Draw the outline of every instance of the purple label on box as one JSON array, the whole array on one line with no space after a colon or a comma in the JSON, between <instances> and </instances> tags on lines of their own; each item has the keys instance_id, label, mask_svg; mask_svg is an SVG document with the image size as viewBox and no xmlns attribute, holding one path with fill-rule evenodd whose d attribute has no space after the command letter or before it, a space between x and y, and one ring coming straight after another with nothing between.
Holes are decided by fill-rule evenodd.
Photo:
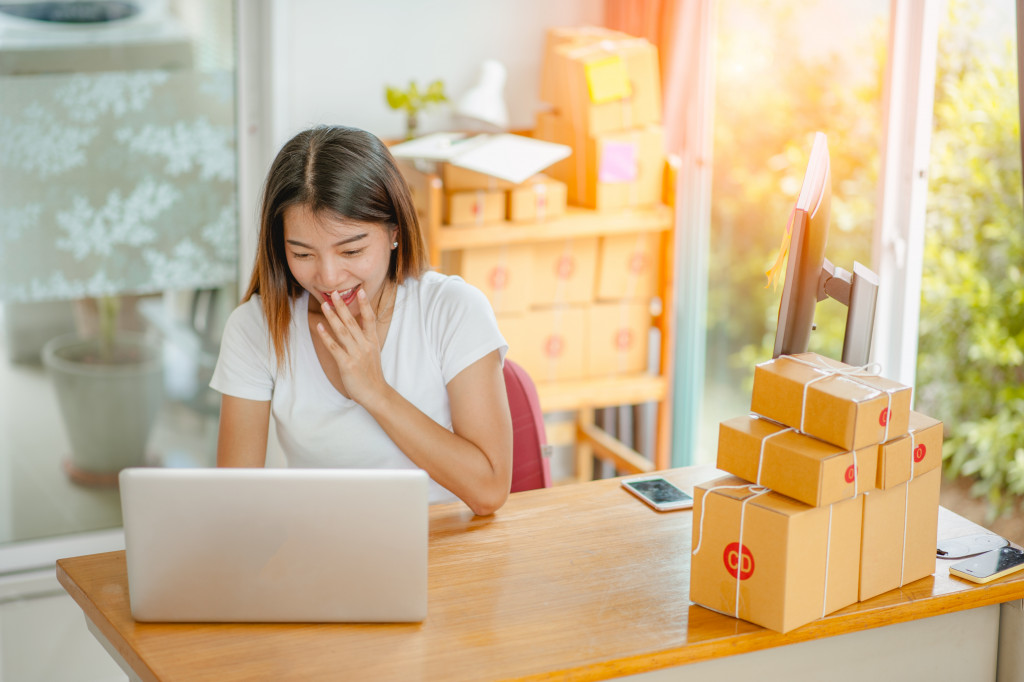
<instances>
[{"instance_id":1,"label":"purple label on box","mask_svg":"<svg viewBox=\"0 0 1024 682\"><path fill-rule=\"evenodd\" d=\"M636 143L626 142L608 141L603 144L598 178L600 182L616 183L621 182L630 182L636 180L638 176L638 147Z\"/></svg>"}]
</instances>

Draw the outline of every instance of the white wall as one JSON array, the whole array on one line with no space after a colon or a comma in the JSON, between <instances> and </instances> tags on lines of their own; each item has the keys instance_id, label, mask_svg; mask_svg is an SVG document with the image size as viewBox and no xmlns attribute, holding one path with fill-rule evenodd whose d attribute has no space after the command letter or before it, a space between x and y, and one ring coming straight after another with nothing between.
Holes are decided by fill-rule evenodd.
<instances>
[{"instance_id":1,"label":"white wall","mask_svg":"<svg viewBox=\"0 0 1024 682\"><path fill-rule=\"evenodd\" d=\"M384 95L385 85L405 86L412 78L421 86L437 78L444 80L449 98L454 100L475 82L481 61L491 58L501 61L508 70L506 94L512 129L532 129L535 114L542 105L538 98L540 73L545 31L548 27L603 23L603 0L289 0L277 0L287 13L278 26L286 44L276 51L287 63L281 71L286 102L279 110L283 119L274 122L276 145L305 127L324 123L349 125L365 129L385 139L404 135L404 116L387 107ZM451 127L448 111L438 111L422 118L423 133Z\"/></svg>"}]
</instances>

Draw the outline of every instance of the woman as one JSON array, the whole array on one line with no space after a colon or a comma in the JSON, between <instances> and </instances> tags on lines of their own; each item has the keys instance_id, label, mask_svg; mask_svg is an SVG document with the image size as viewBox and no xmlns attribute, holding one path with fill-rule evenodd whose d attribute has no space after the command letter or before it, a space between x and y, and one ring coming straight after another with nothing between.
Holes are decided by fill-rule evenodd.
<instances>
[{"instance_id":1,"label":"woman","mask_svg":"<svg viewBox=\"0 0 1024 682\"><path fill-rule=\"evenodd\" d=\"M507 499L511 477L511 422L502 373L506 345L485 295L460 279L429 271L423 241L409 191L386 147L374 135L353 128L321 127L302 132L283 146L269 171L263 194L258 252L247 295L228 320L211 386L223 394L217 456L218 466L264 466L271 414L290 467L421 468L431 477L431 503L460 498L478 515L492 514Z\"/></svg>"}]
</instances>

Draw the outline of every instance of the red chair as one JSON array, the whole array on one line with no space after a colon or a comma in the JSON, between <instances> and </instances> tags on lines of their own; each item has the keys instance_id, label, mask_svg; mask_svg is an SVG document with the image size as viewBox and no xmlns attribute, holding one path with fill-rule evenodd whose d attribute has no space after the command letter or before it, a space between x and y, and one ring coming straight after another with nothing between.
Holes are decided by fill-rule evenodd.
<instances>
[{"instance_id":1,"label":"red chair","mask_svg":"<svg viewBox=\"0 0 1024 682\"><path fill-rule=\"evenodd\" d=\"M504 376L512 420L513 436L513 466L511 492L515 492L550 487L551 483L550 465L544 451L546 443L546 433L535 385L524 369L507 358L504 363Z\"/></svg>"}]
</instances>

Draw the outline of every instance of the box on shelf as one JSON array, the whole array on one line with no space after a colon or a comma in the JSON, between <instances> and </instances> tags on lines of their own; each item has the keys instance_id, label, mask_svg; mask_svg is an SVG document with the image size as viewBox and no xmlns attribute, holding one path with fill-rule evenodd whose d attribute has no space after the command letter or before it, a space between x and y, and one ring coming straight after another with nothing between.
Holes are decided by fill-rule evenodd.
<instances>
[{"instance_id":1,"label":"box on shelf","mask_svg":"<svg viewBox=\"0 0 1024 682\"><path fill-rule=\"evenodd\" d=\"M648 369L648 337L651 325L650 302L620 301L614 302L593 303L588 309L586 335L588 345L587 362L587 376L600 377L642 373Z\"/></svg>"},{"instance_id":2,"label":"box on shelf","mask_svg":"<svg viewBox=\"0 0 1024 682\"><path fill-rule=\"evenodd\" d=\"M634 38L628 34L601 26L574 26L572 27L554 27L547 30L545 37L545 47L542 62L542 68L540 92L540 98L543 102L553 103L560 98L559 89L564 88L564 80L556 75L556 64L555 53L558 48L588 44L604 40L624 40Z\"/></svg>"},{"instance_id":3,"label":"box on shelf","mask_svg":"<svg viewBox=\"0 0 1024 682\"><path fill-rule=\"evenodd\" d=\"M565 183L543 174L539 174L531 178L521 185L507 191L507 219L514 222L526 221L541 222L564 216L567 200L567 187Z\"/></svg>"},{"instance_id":4,"label":"box on shelf","mask_svg":"<svg viewBox=\"0 0 1024 682\"><path fill-rule=\"evenodd\" d=\"M857 595L863 495L824 507L812 507L772 491L757 494L746 481L731 475L695 486L690 591L691 600L710 609L749 621L779 632L788 631L856 602Z\"/></svg>"},{"instance_id":5,"label":"box on shelf","mask_svg":"<svg viewBox=\"0 0 1024 682\"><path fill-rule=\"evenodd\" d=\"M448 163L441 163L440 168L443 187L446 192L455 192L481 190L490 191L507 190L516 187L517 183L501 179L495 176L464 168Z\"/></svg>"},{"instance_id":6,"label":"box on shelf","mask_svg":"<svg viewBox=\"0 0 1024 682\"><path fill-rule=\"evenodd\" d=\"M583 304L593 302L598 238L589 237L539 242L533 248L531 307L543 307L570 303Z\"/></svg>"},{"instance_id":7,"label":"box on shelf","mask_svg":"<svg viewBox=\"0 0 1024 682\"><path fill-rule=\"evenodd\" d=\"M885 442L907 433L911 398L911 388L880 376L871 375L838 361L813 353L804 353L792 356L783 356L758 364L755 369L751 411L774 420L845 449L856 449Z\"/></svg>"},{"instance_id":8,"label":"box on shelf","mask_svg":"<svg viewBox=\"0 0 1024 682\"><path fill-rule=\"evenodd\" d=\"M638 299L649 299L657 295L660 258L660 233L645 232L601 237L599 245L596 291L594 296L599 300Z\"/></svg>"},{"instance_id":9,"label":"box on shelf","mask_svg":"<svg viewBox=\"0 0 1024 682\"><path fill-rule=\"evenodd\" d=\"M859 600L864 600L932 574L935 568L935 558L941 471L936 468L890 489L869 491L864 495Z\"/></svg>"},{"instance_id":10,"label":"box on shelf","mask_svg":"<svg viewBox=\"0 0 1024 682\"><path fill-rule=\"evenodd\" d=\"M551 113L543 113L538 116L536 138L570 146L574 150L571 156L552 165L544 172L567 184L568 203L598 210L607 210L656 205L661 201L665 158L663 128L659 125L651 124L627 130L588 137L582 129L576 128L567 120Z\"/></svg>"},{"instance_id":11,"label":"box on shelf","mask_svg":"<svg viewBox=\"0 0 1024 682\"><path fill-rule=\"evenodd\" d=\"M451 192L446 193L444 204L444 223L453 226L475 226L502 221L505 217L505 195L503 191L472 190Z\"/></svg>"},{"instance_id":12,"label":"box on shelf","mask_svg":"<svg viewBox=\"0 0 1024 682\"><path fill-rule=\"evenodd\" d=\"M578 380L585 377L586 338L584 334L585 310L583 306L565 306L556 308L528 311L524 316L525 338L521 339L522 345L515 360L523 367L535 382Z\"/></svg>"},{"instance_id":13,"label":"box on shelf","mask_svg":"<svg viewBox=\"0 0 1024 682\"><path fill-rule=\"evenodd\" d=\"M869 446L858 451L843 450L825 442L799 433L780 424L752 415L743 415L720 423L717 457L717 468L769 488L779 493L813 506L823 506L852 497L876 486L877 446Z\"/></svg>"},{"instance_id":14,"label":"box on shelf","mask_svg":"<svg viewBox=\"0 0 1024 682\"><path fill-rule=\"evenodd\" d=\"M909 418L909 433L879 445L877 488L886 489L900 484L910 479L912 474L916 476L927 472L939 466L942 456L943 430L942 422L918 412L911 411Z\"/></svg>"},{"instance_id":15,"label":"box on shelf","mask_svg":"<svg viewBox=\"0 0 1024 682\"><path fill-rule=\"evenodd\" d=\"M442 254L441 271L447 274L458 275L481 290L488 298L496 314L525 312L529 306L531 290L531 247L527 245L505 245L494 247L484 247L460 250L446 251Z\"/></svg>"},{"instance_id":16,"label":"box on shelf","mask_svg":"<svg viewBox=\"0 0 1024 682\"><path fill-rule=\"evenodd\" d=\"M646 39L634 37L561 44L545 56L555 86L550 92L555 110L585 135L590 137L661 123L661 92L657 48Z\"/></svg>"}]
</instances>

